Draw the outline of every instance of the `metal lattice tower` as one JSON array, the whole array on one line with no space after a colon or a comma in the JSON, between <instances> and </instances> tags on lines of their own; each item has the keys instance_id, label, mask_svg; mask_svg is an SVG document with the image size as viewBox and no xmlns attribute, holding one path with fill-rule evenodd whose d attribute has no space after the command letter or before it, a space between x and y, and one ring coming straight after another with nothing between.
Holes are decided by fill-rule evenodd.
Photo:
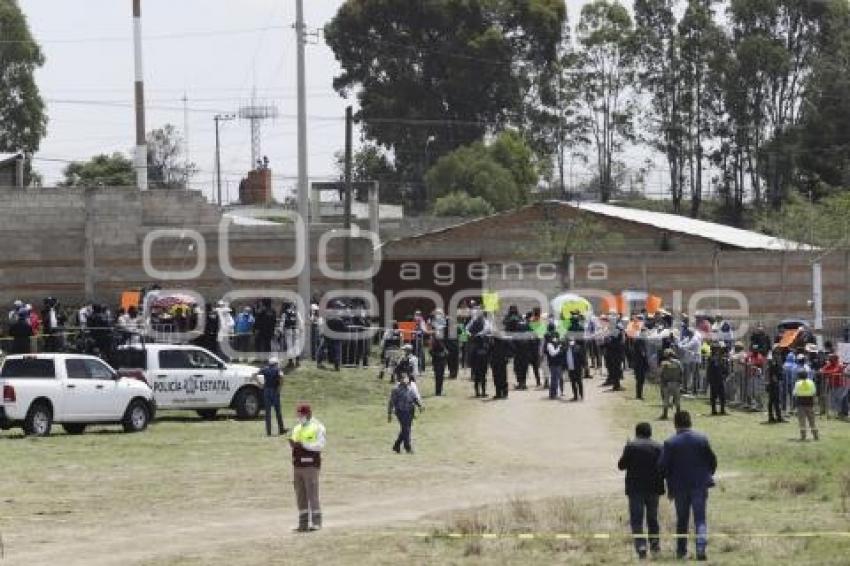
<instances>
[{"instance_id":1,"label":"metal lattice tower","mask_svg":"<svg viewBox=\"0 0 850 566\"><path fill-rule=\"evenodd\" d=\"M253 103L250 105L244 106L240 108L238 114L240 118L250 121L251 137L251 169L256 168L258 163L262 159L261 144L261 121L276 118L278 114L277 106L269 105L265 105Z\"/></svg>"}]
</instances>

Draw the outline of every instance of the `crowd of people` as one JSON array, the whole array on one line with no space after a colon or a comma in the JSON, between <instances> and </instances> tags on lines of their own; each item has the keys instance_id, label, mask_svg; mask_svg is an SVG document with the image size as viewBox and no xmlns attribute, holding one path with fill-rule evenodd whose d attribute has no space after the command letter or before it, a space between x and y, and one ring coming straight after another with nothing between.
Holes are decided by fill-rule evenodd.
<instances>
[{"instance_id":1,"label":"crowd of people","mask_svg":"<svg viewBox=\"0 0 850 566\"><path fill-rule=\"evenodd\" d=\"M185 301L153 300L146 310L136 306L114 308L108 305L88 303L77 308L64 308L55 298L46 297L40 310L19 300L15 300L8 313L5 339L0 337L0 351L10 354L69 351L107 356L121 345L150 341L191 342L207 349L226 359L254 353L291 353L286 359L296 366L300 361L300 343L302 318L292 303L284 302L277 309L269 298L239 307L235 315L232 306L221 301L199 305Z\"/></svg>"}]
</instances>

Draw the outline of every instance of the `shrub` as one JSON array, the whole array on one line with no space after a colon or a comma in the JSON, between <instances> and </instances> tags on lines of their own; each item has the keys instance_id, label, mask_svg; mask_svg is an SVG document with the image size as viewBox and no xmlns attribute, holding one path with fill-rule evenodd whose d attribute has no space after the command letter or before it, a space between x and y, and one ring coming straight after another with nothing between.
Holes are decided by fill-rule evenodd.
<instances>
[{"instance_id":1,"label":"shrub","mask_svg":"<svg viewBox=\"0 0 850 566\"><path fill-rule=\"evenodd\" d=\"M494 212L494 208L488 201L481 197L474 197L462 192L453 192L437 199L434 204L433 211L436 216L480 217L489 215Z\"/></svg>"}]
</instances>

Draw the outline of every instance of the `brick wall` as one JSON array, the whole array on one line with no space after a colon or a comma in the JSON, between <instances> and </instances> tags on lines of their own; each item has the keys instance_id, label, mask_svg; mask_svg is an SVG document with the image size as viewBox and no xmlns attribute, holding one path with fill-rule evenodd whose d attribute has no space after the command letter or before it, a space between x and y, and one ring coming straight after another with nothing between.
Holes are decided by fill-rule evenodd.
<instances>
[{"instance_id":1,"label":"brick wall","mask_svg":"<svg viewBox=\"0 0 850 566\"><path fill-rule=\"evenodd\" d=\"M622 235L619 248L590 253L577 253L574 257L574 278L570 282L564 258L535 257L535 250L539 248L539 228L546 219L545 206L531 207L432 233L387 243L383 250L383 256L394 260L441 259L479 259L490 267L480 287L495 290L527 289L540 292L550 298L565 289L597 289L615 294L625 290L645 290L662 297L666 306L673 305L680 293L682 310L687 312L689 302L695 293L710 291L709 297L698 304L701 309L731 309L738 306L735 301L716 293L715 289L728 289L743 294L752 317L768 320L790 317L813 318L812 308L806 302L812 299L812 253L793 251L748 251L724 248L709 240L677 234L671 236L672 251L661 251L659 228L613 219L598 219L605 231ZM850 313L850 252L835 252L823 258L823 306L825 317L847 317ZM544 266L542 278L538 276L538 262L555 263L558 277L549 278L551 271ZM536 306L531 298L519 298L508 301L526 309ZM572 209L562 207L555 212L560 219L568 219L577 213ZM503 272L503 265L523 263L521 276L513 266Z\"/></svg>"}]
</instances>

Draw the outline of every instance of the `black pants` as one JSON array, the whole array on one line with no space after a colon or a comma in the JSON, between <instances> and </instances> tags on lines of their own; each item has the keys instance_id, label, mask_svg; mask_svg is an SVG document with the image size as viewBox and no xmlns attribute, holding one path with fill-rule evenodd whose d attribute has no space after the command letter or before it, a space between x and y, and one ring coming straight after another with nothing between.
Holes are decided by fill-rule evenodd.
<instances>
[{"instance_id":1,"label":"black pants","mask_svg":"<svg viewBox=\"0 0 850 566\"><path fill-rule=\"evenodd\" d=\"M568 372L571 387L573 395L573 399L584 399L582 375L583 373L583 368L577 368Z\"/></svg>"},{"instance_id":2,"label":"black pants","mask_svg":"<svg viewBox=\"0 0 850 566\"><path fill-rule=\"evenodd\" d=\"M482 354L473 352L471 355L470 363L472 376L474 382L475 394L476 397L481 397L486 396L486 386L487 360L487 356Z\"/></svg>"},{"instance_id":3,"label":"black pants","mask_svg":"<svg viewBox=\"0 0 850 566\"><path fill-rule=\"evenodd\" d=\"M355 365L361 363L364 368L368 367L369 359L370 347L370 343L368 338L363 338L357 341L357 359L355 359Z\"/></svg>"},{"instance_id":4,"label":"black pants","mask_svg":"<svg viewBox=\"0 0 850 566\"><path fill-rule=\"evenodd\" d=\"M713 414L717 413L716 407L719 402L721 413L725 413L725 387L723 381L711 381L709 384L711 409Z\"/></svg>"},{"instance_id":5,"label":"black pants","mask_svg":"<svg viewBox=\"0 0 850 566\"><path fill-rule=\"evenodd\" d=\"M396 411L396 416L400 426L400 430L397 438L393 446L394 451L399 452L402 445L407 452L411 452L412 450L411 434L413 415L413 411L403 412Z\"/></svg>"},{"instance_id":6,"label":"black pants","mask_svg":"<svg viewBox=\"0 0 850 566\"><path fill-rule=\"evenodd\" d=\"M636 399L643 399L643 390L646 378L646 369L641 367L635 367L636 393Z\"/></svg>"},{"instance_id":7,"label":"black pants","mask_svg":"<svg viewBox=\"0 0 850 566\"><path fill-rule=\"evenodd\" d=\"M507 361L501 361L492 364L492 368L495 391L495 397L505 399L508 395Z\"/></svg>"},{"instance_id":8,"label":"black pants","mask_svg":"<svg viewBox=\"0 0 850 566\"><path fill-rule=\"evenodd\" d=\"M598 343L594 340L590 340L587 344L588 357L591 365L594 369L599 369L602 365L600 347Z\"/></svg>"},{"instance_id":9,"label":"black pants","mask_svg":"<svg viewBox=\"0 0 850 566\"><path fill-rule=\"evenodd\" d=\"M532 369L536 384L537 387L540 387L541 383L540 374L540 358L535 354L530 361L530 365Z\"/></svg>"},{"instance_id":10,"label":"black pants","mask_svg":"<svg viewBox=\"0 0 850 566\"><path fill-rule=\"evenodd\" d=\"M527 385L527 377L529 364L527 358L519 354L514 360L513 367L519 389L526 389Z\"/></svg>"},{"instance_id":11,"label":"black pants","mask_svg":"<svg viewBox=\"0 0 850 566\"><path fill-rule=\"evenodd\" d=\"M436 356L431 358L435 376L435 395L441 396L442 394L446 365L446 358L442 356Z\"/></svg>"},{"instance_id":12,"label":"black pants","mask_svg":"<svg viewBox=\"0 0 850 566\"><path fill-rule=\"evenodd\" d=\"M768 421L781 421L782 419L780 399L779 384L777 383L767 385L768 399Z\"/></svg>"},{"instance_id":13,"label":"black pants","mask_svg":"<svg viewBox=\"0 0 850 566\"><path fill-rule=\"evenodd\" d=\"M621 387L620 383L622 379L623 371L621 359L612 359L610 364L608 367L608 377L605 383L612 385L614 389L620 389Z\"/></svg>"},{"instance_id":14,"label":"black pants","mask_svg":"<svg viewBox=\"0 0 850 566\"><path fill-rule=\"evenodd\" d=\"M660 549L659 538L659 527L658 516L659 496L655 494L629 494L629 510L631 530L634 536L634 544L636 551L640 554L646 554L647 539L644 530L644 515L649 533L649 546L654 553Z\"/></svg>"},{"instance_id":15,"label":"black pants","mask_svg":"<svg viewBox=\"0 0 850 566\"><path fill-rule=\"evenodd\" d=\"M255 348L257 352L263 353L267 353L271 351L271 347L272 335L263 333L257 333L254 340L255 344Z\"/></svg>"},{"instance_id":16,"label":"black pants","mask_svg":"<svg viewBox=\"0 0 850 566\"><path fill-rule=\"evenodd\" d=\"M446 342L447 350L446 364L448 369L448 375L449 379L457 379L459 368L459 348L456 340L449 340Z\"/></svg>"}]
</instances>

